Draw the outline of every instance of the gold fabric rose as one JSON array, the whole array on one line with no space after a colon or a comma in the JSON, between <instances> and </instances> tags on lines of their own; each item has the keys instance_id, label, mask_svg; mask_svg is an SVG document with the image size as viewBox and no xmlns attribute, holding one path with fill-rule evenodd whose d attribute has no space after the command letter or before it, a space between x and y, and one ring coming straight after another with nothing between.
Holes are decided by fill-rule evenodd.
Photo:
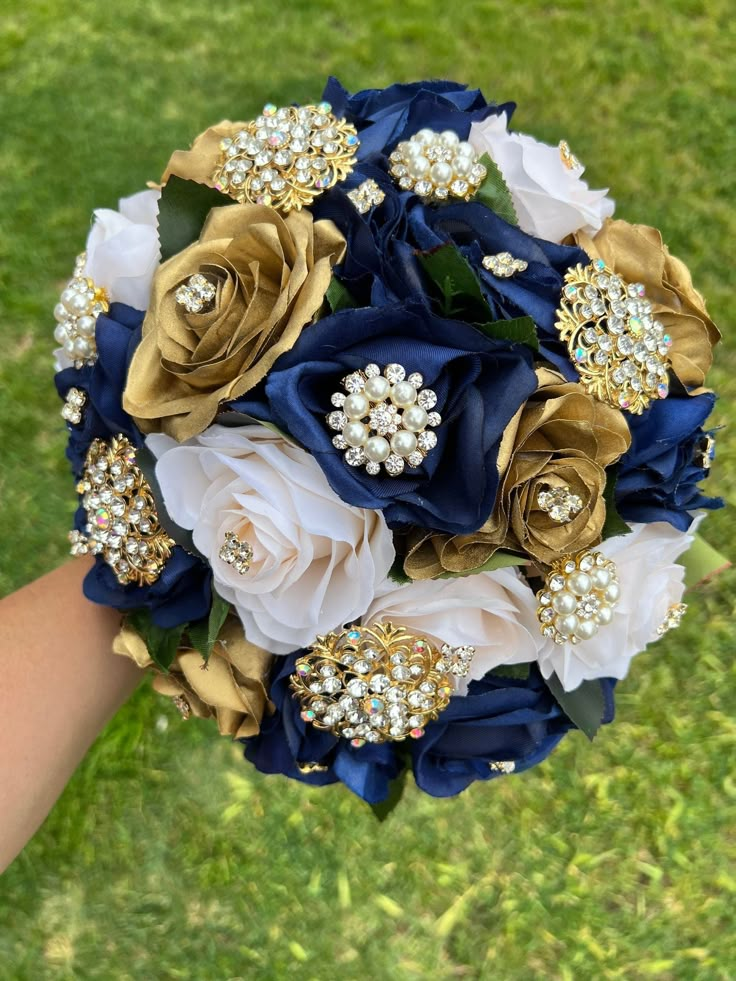
<instances>
[{"instance_id":1,"label":"gold fabric rose","mask_svg":"<svg viewBox=\"0 0 736 981\"><path fill-rule=\"evenodd\" d=\"M232 205L212 209L198 241L160 265L153 282L151 300L142 328L142 339L131 362L123 404L143 432L162 431L181 442L201 432L213 421L220 403L243 395L262 380L280 354L290 349L321 307L334 266L344 256L345 240L332 221L316 221L308 211L291 213L285 218L269 207L257 205ZM216 290L211 303L198 312L190 312L175 294L195 274L203 275Z\"/></svg>"},{"instance_id":2,"label":"gold fabric rose","mask_svg":"<svg viewBox=\"0 0 736 981\"><path fill-rule=\"evenodd\" d=\"M425 579L447 572L469 572L487 562L498 548L525 553L546 566L564 553L579 550L599 542L607 510L603 497L606 481L604 469L617 461L630 445L630 434L623 413L588 395L579 384L565 382L560 375L545 369L538 369L540 387L512 421L505 438L512 442L508 466L503 476L494 512L478 532L460 537L417 530L409 535L405 572L413 579ZM583 507L567 521L561 523L540 507L539 493L547 489L565 487L580 499Z\"/></svg>"},{"instance_id":3,"label":"gold fabric rose","mask_svg":"<svg viewBox=\"0 0 736 981\"><path fill-rule=\"evenodd\" d=\"M571 237L592 259L599 258L628 282L641 282L652 305L655 317L664 325L673 342L669 354L673 371L685 386L698 388L703 385L712 363L712 349L720 339L720 333L708 315L703 297L693 286L691 275L684 263L670 253L657 229L643 225L632 225L622 220L608 219L594 237L580 230Z\"/></svg>"},{"instance_id":4,"label":"gold fabric rose","mask_svg":"<svg viewBox=\"0 0 736 981\"><path fill-rule=\"evenodd\" d=\"M267 695L266 680L273 659L271 655L246 641L238 618L230 617L223 626L206 667L200 653L185 646L179 648L168 674L156 670L153 682L154 689L165 696L183 699L191 713L202 718L215 717L221 734L239 738L252 736L258 733L263 715L273 709ZM141 668L155 668L143 639L129 625L124 625L113 642L113 652L129 657Z\"/></svg>"},{"instance_id":5,"label":"gold fabric rose","mask_svg":"<svg viewBox=\"0 0 736 981\"><path fill-rule=\"evenodd\" d=\"M162 178L162 183L166 182L170 176L176 176L186 180L191 180L214 187L212 178L217 160L220 154L220 143L223 138L232 136L247 126L248 123L223 120L197 136L189 150L177 150L172 154Z\"/></svg>"}]
</instances>

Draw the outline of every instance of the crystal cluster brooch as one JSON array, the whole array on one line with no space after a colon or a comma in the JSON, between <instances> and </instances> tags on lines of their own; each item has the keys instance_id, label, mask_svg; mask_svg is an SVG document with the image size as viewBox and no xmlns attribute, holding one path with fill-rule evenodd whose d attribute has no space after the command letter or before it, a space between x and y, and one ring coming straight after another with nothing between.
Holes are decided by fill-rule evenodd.
<instances>
[{"instance_id":1,"label":"crystal cluster brooch","mask_svg":"<svg viewBox=\"0 0 736 981\"><path fill-rule=\"evenodd\" d=\"M390 476L399 476L407 467L418 468L437 443L437 436L433 429L441 424L441 415L433 410L438 398L432 389L422 389L423 377L417 371L408 375L402 365L388 363L382 374L378 365L369 363L363 371L354 372L342 380L346 394L338 391L330 397L335 410L327 415L327 425L338 432L331 441L336 448L345 451L344 457L347 464L356 467L363 466L370 475L379 475L382 466Z\"/></svg>"},{"instance_id":2,"label":"crystal cluster brooch","mask_svg":"<svg viewBox=\"0 0 736 981\"><path fill-rule=\"evenodd\" d=\"M333 116L330 103L323 102L315 106L277 108L274 104L267 104L259 117L231 136L225 137L220 144L220 154L212 178L215 187L242 203L252 203L270 206L285 213L309 205L317 196L344 179L352 172L356 153L360 143L354 126Z\"/></svg>"},{"instance_id":3,"label":"crystal cluster brooch","mask_svg":"<svg viewBox=\"0 0 736 981\"><path fill-rule=\"evenodd\" d=\"M434 720L447 705L454 688L452 678L466 676L475 650L469 646L455 648L445 643L439 651L425 638L415 636L407 628L386 623L377 623L367 627L353 626L340 633L318 638L308 654L298 658L289 685L302 704L302 720L350 741L353 746L422 737L428 722Z\"/></svg>"},{"instance_id":4,"label":"crystal cluster brooch","mask_svg":"<svg viewBox=\"0 0 736 981\"><path fill-rule=\"evenodd\" d=\"M570 357L580 376L581 383L590 394L615 407L640 415L654 399L666 399L669 389L668 375L670 366L668 355L672 342L661 322L655 319L643 285L636 283L628 284L600 259L585 267L580 265L567 271L556 325L562 340L567 342Z\"/></svg>"}]
</instances>

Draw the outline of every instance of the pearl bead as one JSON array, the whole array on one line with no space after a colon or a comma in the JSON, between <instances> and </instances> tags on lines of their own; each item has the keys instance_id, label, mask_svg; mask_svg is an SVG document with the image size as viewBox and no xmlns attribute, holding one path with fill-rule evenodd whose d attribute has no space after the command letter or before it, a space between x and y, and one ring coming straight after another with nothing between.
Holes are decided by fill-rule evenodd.
<instances>
[{"instance_id":1,"label":"pearl bead","mask_svg":"<svg viewBox=\"0 0 736 981\"><path fill-rule=\"evenodd\" d=\"M84 315L77 320L77 329L79 333L86 337L92 337L95 333L96 322L95 318L89 315Z\"/></svg>"},{"instance_id":2,"label":"pearl bead","mask_svg":"<svg viewBox=\"0 0 736 981\"><path fill-rule=\"evenodd\" d=\"M379 375L368 379L365 385L365 395L374 402L378 402L384 400L388 394L391 386L388 380L384 377Z\"/></svg>"},{"instance_id":3,"label":"pearl bead","mask_svg":"<svg viewBox=\"0 0 736 981\"><path fill-rule=\"evenodd\" d=\"M460 141L455 148L455 152L456 156L462 156L472 158L476 156L476 151L470 143L466 141Z\"/></svg>"},{"instance_id":4,"label":"pearl bead","mask_svg":"<svg viewBox=\"0 0 736 981\"><path fill-rule=\"evenodd\" d=\"M366 458L373 462L380 463L386 460L390 453L390 447L388 442L383 436L374 436L369 438L364 448Z\"/></svg>"},{"instance_id":5,"label":"pearl bead","mask_svg":"<svg viewBox=\"0 0 736 981\"><path fill-rule=\"evenodd\" d=\"M585 621L580 621L574 631L574 634L581 640L586 640L592 638L598 631L598 624L593 620L583 620Z\"/></svg>"},{"instance_id":6,"label":"pearl bead","mask_svg":"<svg viewBox=\"0 0 736 981\"><path fill-rule=\"evenodd\" d=\"M595 615L595 618L598 623L602 625L609 624L612 618L613 612L611 607L606 605L601 605Z\"/></svg>"},{"instance_id":7,"label":"pearl bead","mask_svg":"<svg viewBox=\"0 0 736 981\"><path fill-rule=\"evenodd\" d=\"M577 598L570 592L562 590L554 595L552 601L552 606L557 613L564 615L573 613L577 605Z\"/></svg>"},{"instance_id":8,"label":"pearl bead","mask_svg":"<svg viewBox=\"0 0 736 981\"><path fill-rule=\"evenodd\" d=\"M616 582L611 582L605 590L604 593L604 598L610 603L617 601L620 595L620 588Z\"/></svg>"},{"instance_id":9,"label":"pearl bead","mask_svg":"<svg viewBox=\"0 0 736 981\"><path fill-rule=\"evenodd\" d=\"M76 297L78 295L74 289L67 287L62 292L60 296L60 303L69 310L72 310L71 304Z\"/></svg>"},{"instance_id":10,"label":"pearl bead","mask_svg":"<svg viewBox=\"0 0 736 981\"><path fill-rule=\"evenodd\" d=\"M348 444L353 447L357 447L365 445L368 439L369 432L366 426L360 422L350 422L342 429L342 434Z\"/></svg>"},{"instance_id":11,"label":"pearl bead","mask_svg":"<svg viewBox=\"0 0 736 981\"><path fill-rule=\"evenodd\" d=\"M435 133L431 129L423 128L414 136L413 141L418 143L427 145L433 142L435 138Z\"/></svg>"},{"instance_id":12,"label":"pearl bead","mask_svg":"<svg viewBox=\"0 0 736 981\"><path fill-rule=\"evenodd\" d=\"M567 614L569 615L559 616L555 619L555 626L560 634L567 636L576 631L579 623L577 616L573 614Z\"/></svg>"},{"instance_id":13,"label":"pearl bead","mask_svg":"<svg viewBox=\"0 0 736 981\"><path fill-rule=\"evenodd\" d=\"M419 180L425 177L429 171L430 165L429 160L425 157L420 155L418 156L412 156L407 163L407 174L415 180Z\"/></svg>"},{"instance_id":14,"label":"pearl bead","mask_svg":"<svg viewBox=\"0 0 736 981\"><path fill-rule=\"evenodd\" d=\"M427 412L420 405L412 405L403 412L401 419L404 429L414 432L420 432L427 426L428 418Z\"/></svg>"},{"instance_id":15,"label":"pearl bead","mask_svg":"<svg viewBox=\"0 0 736 981\"><path fill-rule=\"evenodd\" d=\"M349 419L354 420L359 420L368 414L370 407L368 399L363 395L359 393L355 393L347 396L342 409Z\"/></svg>"},{"instance_id":16,"label":"pearl bead","mask_svg":"<svg viewBox=\"0 0 736 981\"><path fill-rule=\"evenodd\" d=\"M433 182L437 185L447 185L452 180L453 170L449 164L443 161L439 161L432 165L430 172L430 176Z\"/></svg>"},{"instance_id":17,"label":"pearl bead","mask_svg":"<svg viewBox=\"0 0 736 981\"><path fill-rule=\"evenodd\" d=\"M53 314L56 320L61 322L65 320L68 316L68 312L65 306L61 303L57 303L54 309Z\"/></svg>"},{"instance_id":18,"label":"pearl bead","mask_svg":"<svg viewBox=\"0 0 736 981\"><path fill-rule=\"evenodd\" d=\"M472 158L462 156L457 158L453 162L453 169L457 177L468 177L473 169L473 162Z\"/></svg>"},{"instance_id":19,"label":"pearl bead","mask_svg":"<svg viewBox=\"0 0 736 981\"><path fill-rule=\"evenodd\" d=\"M75 295L64 305L73 313L78 314L84 314L88 308L88 302L87 297L77 293L73 294Z\"/></svg>"},{"instance_id":20,"label":"pearl bead","mask_svg":"<svg viewBox=\"0 0 736 981\"><path fill-rule=\"evenodd\" d=\"M458 134L451 130L445 130L440 135L443 144L448 147L456 147L460 142Z\"/></svg>"},{"instance_id":21,"label":"pearl bead","mask_svg":"<svg viewBox=\"0 0 736 981\"><path fill-rule=\"evenodd\" d=\"M63 342L63 346L67 354L75 358L74 347L75 340L69 337Z\"/></svg>"},{"instance_id":22,"label":"pearl bead","mask_svg":"<svg viewBox=\"0 0 736 981\"><path fill-rule=\"evenodd\" d=\"M77 337L73 342L73 351L75 355L80 358L87 358L91 352L91 349L88 341L81 337Z\"/></svg>"},{"instance_id":23,"label":"pearl bead","mask_svg":"<svg viewBox=\"0 0 736 981\"><path fill-rule=\"evenodd\" d=\"M54 331L53 335L55 339L58 343L63 345L66 341L68 339L68 335L66 329L62 324L58 324Z\"/></svg>"},{"instance_id":24,"label":"pearl bead","mask_svg":"<svg viewBox=\"0 0 736 981\"><path fill-rule=\"evenodd\" d=\"M390 394L391 400L396 407L403 408L407 408L415 403L417 398L417 391L415 387L407 381L401 381L392 386Z\"/></svg>"},{"instance_id":25,"label":"pearl bead","mask_svg":"<svg viewBox=\"0 0 736 981\"><path fill-rule=\"evenodd\" d=\"M399 431L391 437L391 448L393 452L402 457L407 457L416 450L417 444L416 436L412 433L407 431Z\"/></svg>"},{"instance_id":26,"label":"pearl bead","mask_svg":"<svg viewBox=\"0 0 736 981\"><path fill-rule=\"evenodd\" d=\"M593 584L597 589L605 589L608 585L610 581L610 573L604 568L596 567L591 573Z\"/></svg>"},{"instance_id":27,"label":"pearl bead","mask_svg":"<svg viewBox=\"0 0 736 981\"><path fill-rule=\"evenodd\" d=\"M592 586L592 581L590 576L582 571L578 571L570 575L567 582L568 587L576 596L582 596L588 593Z\"/></svg>"}]
</instances>

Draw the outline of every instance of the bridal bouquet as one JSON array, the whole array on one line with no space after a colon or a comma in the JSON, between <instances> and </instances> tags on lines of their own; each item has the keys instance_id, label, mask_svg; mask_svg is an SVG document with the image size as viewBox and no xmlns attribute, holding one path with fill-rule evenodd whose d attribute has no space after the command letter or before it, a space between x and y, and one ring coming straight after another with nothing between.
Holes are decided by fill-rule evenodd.
<instances>
[{"instance_id":1,"label":"bridal bouquet","mask_svg":"<svg viewBox=\"0 0 736 981\"><path fill-rule=\"evenodd\" d=\"M699 487L712 464L714 439L706 423L716 396L704 385L719 335L684 263L670 254L657 229L616 219L608 191L590 189L567 142L552 147L511 128L513 104L488 103L480 91L442 80L350 93L331 78L318 105L265 106L250 122L219 122L171 156L161 182L96 214L85 248L56 308L57 375L79 500L71 552L95 556L84 594L125 614L114 649L153 669L155 688L173 698L183 715L212 716L258 769L320 785L340 781L373 805L386 799L408 769L422 790L437 797L539 763L573 727L591 735L613 717L614 688L635 655L682 620L687 559L708 549L695 533L703 511L721 505Z\"/></svg>"}]
</instances>

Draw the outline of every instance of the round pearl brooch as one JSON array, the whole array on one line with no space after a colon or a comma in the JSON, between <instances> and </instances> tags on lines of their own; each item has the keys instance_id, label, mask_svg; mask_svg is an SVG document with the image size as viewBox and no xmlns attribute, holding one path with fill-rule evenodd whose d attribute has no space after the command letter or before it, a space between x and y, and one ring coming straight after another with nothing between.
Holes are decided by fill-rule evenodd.
<instances>
[{"instance_id":1,"label":"round pearl brooch","mask_svg":"<svg viewBox=\"0 0 736 981\"><path fill-rule=\"evenodd\" d=\"M352 172L356 153L360 144L355 127L333 116L330 103L323 102L318 105L279 107L267 103L261 115L220 142L220 155L212 177L214 186L242 203L264 204L286 213L310 204L317 196L344 179Z\"/></svg>"},{"instance_id":2,"label":"round pearl brooch","mask_svg":"<svg viewBox=\"0 0 736 981\"><path fill-rule=\"evenodd\" d=\"M547 575L544 588L537 593L539 605L537 613L543 636L550 638L557 644L571 643L575 644L593 638L600 628L610 623L620 592L615 563L605 557L602 553L583 550L575 556L564 557L554 564Z\"/></svg>"},{"instance_id":3,"label":"round pearl brooch","mask_svg":"<svg viewBox=\"0 0 736 981\"><path fill-rule=\"evenodd\" d=\"M382 468L391 476L401 475L407 467L418 468L438 442L433 428L441 424L441 415L433 410L438 398L432 389L422 389L423 376L416 372L407 375L404 367L398 364L388 364L382 374L378 364L369 364L364 370L355 372L343 379L342 385L346 393L336 392L330 397L335 410L327 415L327 425L339 433L331 440L336 448L345 451L344 458L348 466L363 466L370 475L378 475Z\"/></svg>"},{"instance_id":4,"label":"round pearl brooch","mask_svg":"<svg viewBox=\"0 0 736 981\"><path fill-rule=\"evenodd\" d=\"M454 690L452 676L463 676L467 671L475 649L471 647L454 648L445 643L439 653L427 639L413 635L405 627L384 623L376 623L368 627L352 626L340 633L317 638L309 653L297 659L290 681L291 689L302 704L301 718L318 728L350 740L353 746L422 737L427 723L435 719L447 705Z\"/></svg>"},{"instance_id":5,"label":"round pearl brooch","mask_svg":"<svg viewBox=\"0 0 736 981\"><path fill-rule=\"evenodd\" d=\"M108 311L109 305L107 295L104 289L96 287L93 281L84 275L84 269L86 262L86 253L81 253L76 260L73 276L62 292L53 313L57 323L53 336L77 369L95 363L97 356L95 333L97 316Z\"/></svg>"},{"instance_id":6,"label":"round pearl brooch","mask_svg":"<svg viewBox=\"0 0 736 981\"><path fill-rule=\"evenodd\" d=\"M614 407L639 415L656 399L666 398L669 391L668 375L670 366L668 354L672 341L661 322L656 320L642 284L625 282L600 259L585 267L580 265L567 271L556 325L562 340L567 342L570 357L580 376L581 383L590 394Z\"/></svg>"},{"instance_id":7,"label":"round pearl brooch","mask_svg":"<svg viewBox=\"0 0 736 981\"><path fill-rule=\"evenodd\" d=\"M390 156L391 174L402 190L412 190L427 201L442 202L452 198L468 201L477 191L487 174L486 167L481 164L475 150L470 143L460 140L455 132L448 130L439 133L429 129L422 129L406 141L400 142Z\"/></svg>"}]
</instances>

